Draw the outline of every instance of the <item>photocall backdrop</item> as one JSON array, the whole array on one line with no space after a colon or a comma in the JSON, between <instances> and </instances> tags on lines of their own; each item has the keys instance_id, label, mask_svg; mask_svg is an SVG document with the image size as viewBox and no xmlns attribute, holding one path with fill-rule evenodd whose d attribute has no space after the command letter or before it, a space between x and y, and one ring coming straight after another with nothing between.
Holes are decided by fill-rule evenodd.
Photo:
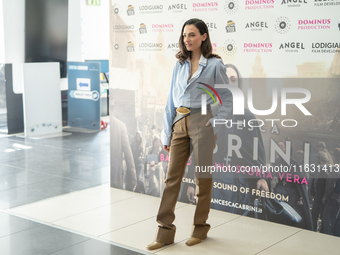
<instances>
[{"instance_id":1,"label":"photocall backdrop","mask_svg":"<svg viewBox=\"0 0 340 255\"><path fill-rule=\"evenodd\" d=\"M340 70L340 17L338 13L340 0L321 1L317 0L279 0L171 1L167 3L156 1L123 1L111 0L110 5L110 85L111 151L111 186L161 197L170 156L163 150L160 138L165 105L171 83L172 71L176 61L175 55L178 51L178 41L183 23L190 18L201 18L208 26L214 53L221 56L224 64L232 64L237 68L239 77L233 82L243 92L245 107L244 114L230 116L229 123L240 122L220 129L214 154L214 167L227 171L212 175L213 185L211 208L335 235L340 235L340 229L336 230L340 183L338 177L340 158L340 94L339 86ZM181 202L195 203L194 163L190 157L183 181L179 198ZM285 98L304 101L303 107L281 105ZM242 171L253 165L263 172L252 173ZM264 171L266 167L273 170L276 166L279 171ZM261 110L274 109L269 113L262 113ZM253 106L247 102L250 96L253 100ZM267 185L267 193L261 189Z\"/></svg>"}]
</instances>

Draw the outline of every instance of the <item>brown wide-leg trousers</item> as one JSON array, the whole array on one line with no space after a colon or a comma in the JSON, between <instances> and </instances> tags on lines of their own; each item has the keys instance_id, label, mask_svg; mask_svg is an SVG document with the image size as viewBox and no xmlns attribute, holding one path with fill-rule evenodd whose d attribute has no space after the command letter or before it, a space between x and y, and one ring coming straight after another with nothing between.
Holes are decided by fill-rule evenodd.
<instances>
[{"instance_id":1,"label":"brown wide-leg trousers","mask_svg":"<svg viewBox=\"0 0 340 255\"><path fill-rule=\"evenodd\" d=\"M193 151L194 164L202 169L212 166L213 160L213 152L216 142L216 136L211 125L207 126L205 125L213 116L210 110L206 115L201 115L201 111L183 118L176 123L173 127L172 139L170 149L170 160L163 193L157 218L159 224L156 236L156 241L165 244L170 244L174 242L176 227L172 224L175 219L174 209L179 195L182 179L184 175L186 166L191 153ZM212 186L212 177L210 173L204 173L195 171L196 195L196 200L197 204L193 224L193 228L191 236L201 239L205 239L210 228L210 225L206 223L210 209Z\"/></svg>"}]
</instances>

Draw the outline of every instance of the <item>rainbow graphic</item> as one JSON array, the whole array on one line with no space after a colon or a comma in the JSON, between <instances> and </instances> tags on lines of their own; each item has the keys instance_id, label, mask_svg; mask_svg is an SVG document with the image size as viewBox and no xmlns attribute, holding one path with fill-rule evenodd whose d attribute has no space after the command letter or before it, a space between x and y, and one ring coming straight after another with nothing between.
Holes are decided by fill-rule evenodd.
<instances>
[{"instance_id":1,"label":"rainbow graphic","mask_svg":"<svg viewBox=\"0 0 340 255\"><path fill-rule=\"evenodd\" d=\"M196 82L205 86L215 93L217 97L218 98L221 105L222 107L222 102L220 97L216 90L211 86L207 84L200 82ZM217 105L217 103L214 97L211 92L206 89L198 87L197 88L202 90L206 92L213 100L215 105Z\"/></svg>"}]
</instances>

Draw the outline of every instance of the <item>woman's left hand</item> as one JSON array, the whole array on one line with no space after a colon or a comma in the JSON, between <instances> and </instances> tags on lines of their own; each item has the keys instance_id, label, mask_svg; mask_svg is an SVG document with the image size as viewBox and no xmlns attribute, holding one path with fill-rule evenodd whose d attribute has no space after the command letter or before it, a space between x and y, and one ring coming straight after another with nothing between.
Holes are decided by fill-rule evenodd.
<instances>
[{"instance_id":1,"label":"woman's left hand","mask_svg":"<svg viewBox=\"0 0 340 255\"><path fill-rule=\"evenodd\" d=\"M206 124L206 126L210 126L211 124L209 120Z\"/></svg>"}]
</instances>

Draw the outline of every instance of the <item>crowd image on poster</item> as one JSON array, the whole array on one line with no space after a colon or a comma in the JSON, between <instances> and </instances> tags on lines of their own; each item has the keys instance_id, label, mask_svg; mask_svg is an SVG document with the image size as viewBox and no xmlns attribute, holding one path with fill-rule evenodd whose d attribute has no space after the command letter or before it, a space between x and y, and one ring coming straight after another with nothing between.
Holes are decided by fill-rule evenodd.
<instances>
[{"instance_id":1,"label":"crowd image on poster","mask_svg":"<svg viewBox=\"0 0 340 255\"><path fill-rule=\"evenodd\" d=\"M223 211L320 232L340 236L340 113L340 43L335 35L340 34L338 16L331 4L308 1L297 4L275 1L268 3L232 0L209 2L186 1L183 5L173 1L167 4L147 1L126 3L118 0L110 2L110 106L111 128L111 186L160 197L164 188L170 155L164 150L161 138L164 110L170 87L173 68L176 62L175 55L178 51L178 37L183 23L190 18L200 18L206 22L212 41L213 53L221 55L233 96L233 111L227 118L217 121L214 125L219 126L212 168L202 170L196 166L192 155L188 161L179 196L179 201L196 204L195 171L208 171L213 181L211 208ZM214 103L211 107L213 114L219 110Z\"/></svg>"}]
</instances>

